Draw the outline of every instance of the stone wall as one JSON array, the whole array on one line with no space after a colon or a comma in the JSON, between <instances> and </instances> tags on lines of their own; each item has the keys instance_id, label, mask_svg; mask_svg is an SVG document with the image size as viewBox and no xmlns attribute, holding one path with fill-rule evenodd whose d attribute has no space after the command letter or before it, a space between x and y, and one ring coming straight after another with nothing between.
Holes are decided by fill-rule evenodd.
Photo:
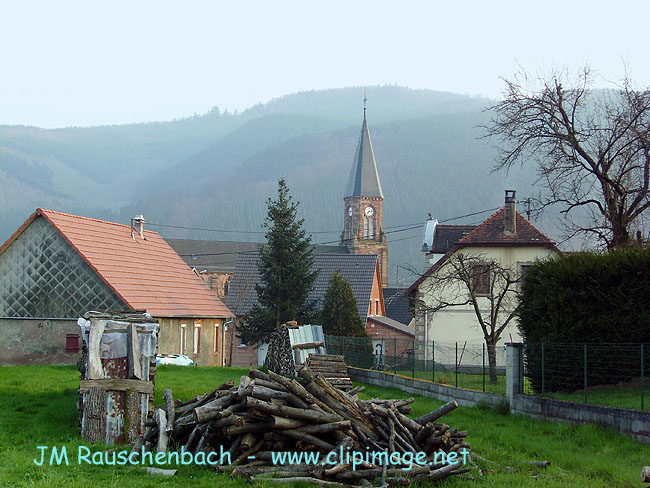
<instances>
[{"instance_id":1,"label":"stone wall","mask_svg":"<svg viewBox=\"0 0 650 488\"><path fill-rule=\"evenodd\" d=\"M66 336L76 336L80 348L81 347L80 330L75 319L43 319L21 318L0 318L0 365L53 364L75 364L79 358L79 352L66 352Z\"/></svg>"},{"instance_id":2,"label":"stone wall","mask_svg":"<svg viewBox=\"0 0 650 488\"><path fill-rule=\"evenodd\" d=\"M505 396L496 394L479 392L478 391L461 389L404 376L371 370L349 367L347 368L351 379L368 384L379 386L397 388L405 392L412 394L436 399L447 402L447 401L456 400L460 406L473 406L480 402L484 402L493 406L508 400Z\"/></svg>"}]
</instances>

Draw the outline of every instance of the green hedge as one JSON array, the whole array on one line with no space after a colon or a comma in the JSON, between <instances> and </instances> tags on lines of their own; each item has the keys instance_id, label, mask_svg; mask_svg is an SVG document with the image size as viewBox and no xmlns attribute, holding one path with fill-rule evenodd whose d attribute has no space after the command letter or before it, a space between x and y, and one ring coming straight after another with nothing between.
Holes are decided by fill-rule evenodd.
<instances>
[{"instance_id":1,"label":"green hedge","mask_svg":"<svg viewBox=\"0 0 650 488\"><path fill-rule=\"evenodd\" d=\"M541 343L545 343L545 390L550 391L572 391L582 388L584 381L584 357L581 348L569 349L556 344L594 344L587 347L594 351L587 356L593 366L588 368L588 385L609 384L640 376L640 369L621 368L620 346L606 344L646 344L646 366L650 361L650 248L633 248L604 254L583 252L564 256L537 263L528 269L522 284L522 297L519 321L519 327L527 348L527 374L535 391L541 391Z\"/></svg>"}]
</instances>

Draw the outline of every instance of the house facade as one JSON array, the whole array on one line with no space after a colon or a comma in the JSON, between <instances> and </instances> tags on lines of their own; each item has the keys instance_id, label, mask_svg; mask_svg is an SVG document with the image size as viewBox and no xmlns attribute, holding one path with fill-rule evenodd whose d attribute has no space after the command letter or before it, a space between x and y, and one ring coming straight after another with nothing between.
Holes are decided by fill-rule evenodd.
<instances>
[{"instance_id":1,"label":"house facade","mask_svg":"<svg viewBox=\"0 0 650 488\"><path fill-rule=\"evenodd\" d=\"M224 324L232 315L228 309L157 233L143 229L144 219L135 220L130 226L38 208L0 249L0 343L14 346L11 356L11 364L27 363L74 362L79 346L76 319L91 310L144 310L160 323L159 354L185 353L199 365L224 365ZM18 327L21 323L19 341L13 335ZM9 357L4 351L0 358ZM62 357L58 350L66 350Z\"/></svg>"},{"instance_id":2,"label":"house facade","mask_svg":"<svg viewBox=\"0 0 650 488\"><path fill-rule=\"evenodd\" d=\"M436 242L436 234L425 250L429 258L437 253L431 251L444 251L418 280L406 290L415 311L415 333L417 341L422 344L439 343L456 343L480 346L486 341L470 296L468 282L476 298L479 310L483 317L488 317L494 308L491 301L500 295L499 285L504 290L499 323L516 308L520 281L527 268L537 260L549 258L560 252L550 239L537 229L516 210L516 197L514 191L507 191L505 206L473 229L465 225L453 230L449 225L437 236L445 242ZM517 342L522 340L516 325L516 319L511 319L501 334L501 342ZM460 279L453 282L447 278L459 269L464 269L457 263L469 263L468 278L465 283ZM512 283L506 286L491 275L488 263L494 263L494 267L504 271ZM416 359L431 360L433 347L419 347L416 355ZM434 311L442 302L458 304ZM448 242L449 236L455 236L459 239L453 243Z\"/></svg>"}]
</instances>

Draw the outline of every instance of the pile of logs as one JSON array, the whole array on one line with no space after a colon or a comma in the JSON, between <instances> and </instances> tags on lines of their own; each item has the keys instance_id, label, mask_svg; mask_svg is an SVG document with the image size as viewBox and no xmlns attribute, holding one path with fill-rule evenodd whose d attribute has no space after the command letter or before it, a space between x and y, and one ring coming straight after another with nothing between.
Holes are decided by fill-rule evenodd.
<instances>
[{"instance_id":1,"label":"pile of logs","mask_svg":"<svg viewBox=\"0 0 650 488\"><path fill-rule=\"evenodd\" d=\"M217 471L228 472L255 481L271 475L277 483L304 481L321 486L350 486L381 478L383 485L407 486L412 478L437 479L469 471L467 465L446 463L440 453L461 453L470 447L466 440L467 433L458 431L439 421L441 417L457 407L456 402L451 402L434 411L415 419L410 418L412 398L403 400L359 399L356 394L364 387L358 387L346 393L339 390L321 375L303 366L295 380L251 368L249 376L242 376L238 387L230 380L206 394L185 402L173 399L171 389L164 392L165 404L155 409L154 420L132 448L139 452L143 446L161 452L171 449L184 449L193 453L228 452L230 460L214 467ZM319 462L273 465L273 455L279 452L319 452ZM352 463L347 454L354 452L398 453L403 463L376 463L364 461ZM414 464L406 471L408 455L420 453L427 461L422 465Z\"/></svg>"},{"instance_id":2,"label":"pile of logs","mask_svg":"<svg viewBox=\"0 0 650 488\"><path fill-rule=\"evenodd\" d=\"M337 355L316 354L311 353L303 365L307 367L313 372L319 374L329 381L335 387L344 391L352 389L352 382L348 374L347 367L343 356Z\"/></svg>"}]
</instances>

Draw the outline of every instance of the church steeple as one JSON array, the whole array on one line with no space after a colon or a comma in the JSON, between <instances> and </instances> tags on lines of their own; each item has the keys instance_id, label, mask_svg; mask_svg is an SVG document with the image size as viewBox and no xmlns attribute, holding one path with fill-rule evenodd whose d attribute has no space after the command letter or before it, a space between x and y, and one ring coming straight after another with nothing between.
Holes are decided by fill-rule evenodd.
<instances>
[{"instance_id":1,"label":"church steeple","mask_svg":"<svg viewBox=\"0 0 650 488\"><path fill-rule=\"evenodd\" d=\"M377 168L367 122L366 113L366 99L364 95L364 116L360 136L346 190L345 196L366 196L383 198L383 194Z\"/></svg>"},{"instance_id":2,"label":"church steeple","mask_svg":"<svg viewBox=\"0 0 650 488\"><path fill-rule=\"evenodd\" d=\"M364 92L364 111L362 127L344 197L344 228L341 238L341 243L347 246L350 251L355 254L376 254L379 258L383 287L387 286L388 272L388 253L386 237L382 230L383 202L384 198L378 173L367 122L366 109L367 99Z\"/></svg>"}]
</instances>

